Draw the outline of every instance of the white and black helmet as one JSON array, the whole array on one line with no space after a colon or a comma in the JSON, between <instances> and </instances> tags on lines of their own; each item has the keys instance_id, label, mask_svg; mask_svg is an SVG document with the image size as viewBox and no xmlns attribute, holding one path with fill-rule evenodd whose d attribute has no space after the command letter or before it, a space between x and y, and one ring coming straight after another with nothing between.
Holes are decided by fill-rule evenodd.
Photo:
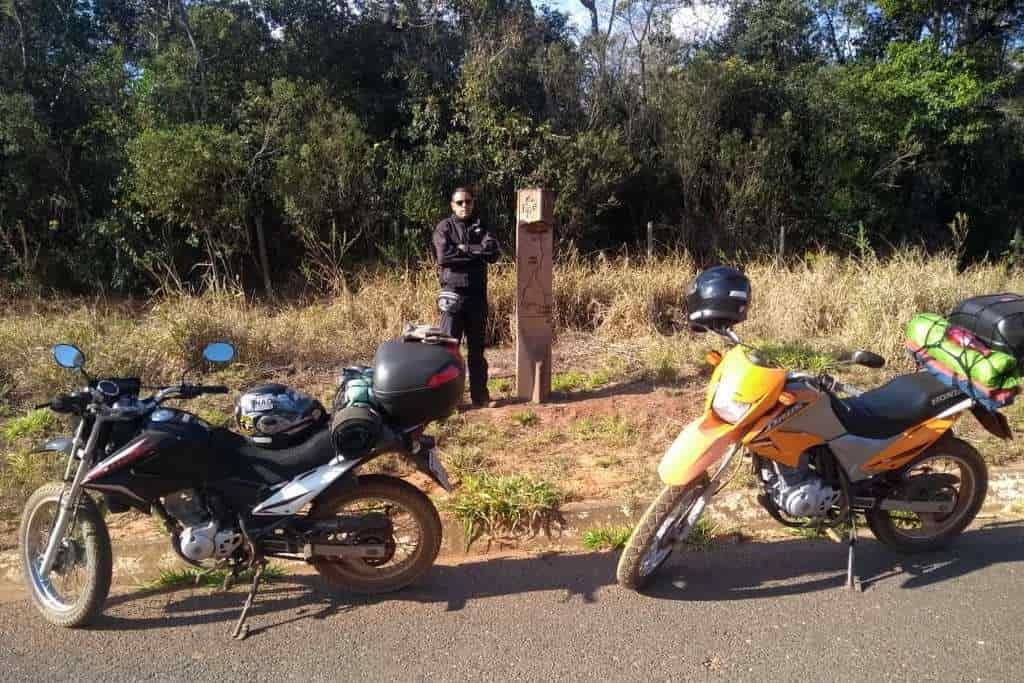
<instances>
[{"instance_id":1,"label":"white and black helmet","mask_svg":"<svg viewBox=\"0 0 1024 683\"><path fill-rule=\"evenodd\" d=\"M320 402L301 392L281 384L274 383L256 386L240 396L236 404L235 417L238 430L254 443L267 446L281 446L293 444L301 440L325 420L326 412Z\"/></svg>"}]
</instances>

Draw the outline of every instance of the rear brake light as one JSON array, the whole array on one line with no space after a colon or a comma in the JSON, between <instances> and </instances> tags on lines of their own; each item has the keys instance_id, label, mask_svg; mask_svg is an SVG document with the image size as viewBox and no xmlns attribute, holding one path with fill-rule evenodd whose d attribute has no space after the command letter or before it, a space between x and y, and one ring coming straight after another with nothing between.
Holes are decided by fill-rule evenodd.
<instances>
[{"instance_id":1,"label":"rear brake light","mask_svg":"<svg viewBox=\"0 0 1024 683\"><path fill-rule=\"evenodd\" d=\"M450 365L440 372L435 374L429 378L426 384L427 388L433 388L451 381L457 379L461 372L460 368L453 365Z\"/></svg>"},{"instance_id":2,"label":"rear brake light","mask_svg":"<svg viewBox=\"0 0 1024 683\"><path fill-rule=\"evenodd\" d=\"M461 366L463 361L458 344L445 344L444 347Z\"/></svg>"}]
</instances>

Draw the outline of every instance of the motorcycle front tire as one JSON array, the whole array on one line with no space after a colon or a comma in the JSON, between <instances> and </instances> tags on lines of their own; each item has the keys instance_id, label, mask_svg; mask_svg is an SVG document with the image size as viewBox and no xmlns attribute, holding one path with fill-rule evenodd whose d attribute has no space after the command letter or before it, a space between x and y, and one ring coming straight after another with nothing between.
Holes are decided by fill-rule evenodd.
<instances>
[{"instance_id":1,"label":"motorcycle front tire","mask_svg":"<svg viewBox=\"0 0 1024 683\"><path fill-rule=\"evenodd\" d=\"M51 571L51 576L41 577L38 568L41 557L40 548L45 546L45 538L29 539L29 533L38 533L41 529L35 524L44 524L43 519L36 516L43 514L46 507L58 509L65 486L58 482L51 482L43 485L32 494L25 505L19 530L19 545L23 575L32 602L46 620L58 626L73 628L87 625L101 612L109 592L112 576L112 551L108 528L95 502L86 494L81 495L73 526L67 531L74 534L76 540L72 549L82 557L84 573L81 594L67 602L50 579L60 571Z\"/></svg>"}]
</instances>

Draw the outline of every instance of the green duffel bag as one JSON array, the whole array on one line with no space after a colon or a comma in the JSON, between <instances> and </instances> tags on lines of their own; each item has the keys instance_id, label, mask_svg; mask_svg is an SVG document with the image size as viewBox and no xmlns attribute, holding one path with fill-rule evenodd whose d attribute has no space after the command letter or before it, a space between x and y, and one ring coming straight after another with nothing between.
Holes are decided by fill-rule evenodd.
<instances>
[{"instance_id":1,"label":"green duffel bag","mask_svg":"<svg viewBox=\"0 0 1024 683\"><path fill-rule=\"evenodd\" d=\"M990 389L1009 389L1022 384L1015 357L995 350L984 354L971 348L966 348L948 338L949 322L940 315L925 313L912 318L907 327L908 349L914 353L927 355L959 375L966 375L972 380Z\"/></svg>"}]
</instances>

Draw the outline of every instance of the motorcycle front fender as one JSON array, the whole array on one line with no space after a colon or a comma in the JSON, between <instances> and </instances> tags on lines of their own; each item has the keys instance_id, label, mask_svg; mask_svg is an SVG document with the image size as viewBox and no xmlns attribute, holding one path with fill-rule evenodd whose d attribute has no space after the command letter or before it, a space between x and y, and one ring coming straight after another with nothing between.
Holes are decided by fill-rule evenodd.
<instances>
[{"instance_id":1,"label":"motorcycle front fender","mask_svg":"<svg viewBox=\"0 0 1024 683\"><path fill-rule=\"evenodd\" d=\"M66 455L70 455L72 450L73 440L69 437L56 437L45 442L33 448L31 453L46 452L58 452Z\"/></svg>"},{"instance_id":2,"label":"motorcycle front fender","mask_svg":"<svg viewBox=\"0 0 1024 683\"><path fill-rule=\"evenodd\" d=\"M658 468L659 477L666 485L679 486L687 484L702 474L724 456L732 446L740 441L746 429L723 421L709 411L698 419L690 423L678 436L662 458Z\"/></svg>"}]
</instances>

